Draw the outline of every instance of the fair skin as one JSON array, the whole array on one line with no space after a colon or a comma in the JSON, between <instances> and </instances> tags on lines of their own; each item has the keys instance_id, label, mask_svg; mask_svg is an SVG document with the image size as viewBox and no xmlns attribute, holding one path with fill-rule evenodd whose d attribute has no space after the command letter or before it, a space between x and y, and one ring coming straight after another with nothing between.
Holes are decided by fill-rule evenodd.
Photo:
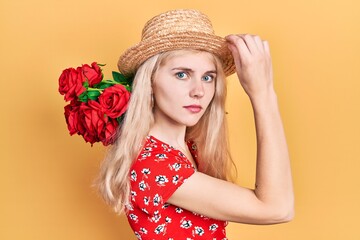
<instances>
[{"instance_id":1,"label":"fair skin","mask_svg":"<svg viewBox=\"0 0 360 240\"><path fill-rule=\"evenodd\" d=\"M287 144L277 102L277 97L273 87L273 78L271 58L268 42L263 40L258 36L246 35L229 35L226 39L235 61L237 74L241 85L249 97L253 109L257 136L257 152L256 185L255 189L248 189L229 182L214 178L196 171L185 183L181 185L169 199L168 203L217 219L250 224L272 224L290 221L293 217L294 211L294 200L290 164ZM155 127L149 133L165 135L170 132L166 140L175 145L184 140L186 124L197 120L195 118L188 122L180 118L174 119L177 127L171 127L171 124L161 129L162 123L157 125L159 115L155 115ZM198 102L204 96L208 96L208 88L201 88L204 92L195 96ZM202 75L198 65L192 68L197 78ZM193 88L185 88L191 98L191 92ZM179 126L183 124L183 129Z\"/></svg>"},{"instance_id":2,"label":"fair skin","mask_svg":"<svg viewBox=\"0 0 360 240\"><path fill-rule=\"evenodd\" d=\"M204 113L212 99L214 95L215 89L216 70L213 57L210 53L204 52L195 53L189 52L178 56L174 56L169 59L159 68L155 74L153 84L153 93L155 102L154 111L154 118L155 122L151 129L149 134L154 136L181 150L193 164L195 168L196 166L193 160L185 142L184 143L186 127L195 125Z\"/></svg>"}]
</instances>

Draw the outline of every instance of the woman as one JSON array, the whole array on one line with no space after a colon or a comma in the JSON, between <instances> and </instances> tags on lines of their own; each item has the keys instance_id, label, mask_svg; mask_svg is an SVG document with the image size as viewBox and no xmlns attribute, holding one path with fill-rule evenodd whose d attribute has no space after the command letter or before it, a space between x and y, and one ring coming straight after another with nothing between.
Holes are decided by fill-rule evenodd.
<instances>
[{"instance_id":1,"label":"woman","mask_svg":"<svg viewBox=\"0 0 360 240\"><path fill-rule=\"evenodd\" d=\"M143 30L142 41L125 52L120 58L118 67L125 76L134 76L133 90L128 109L117 139L102 165L98 183L103 197L118 213L125 212L132 228L139 239L226 239L225 227L228 221L255 224L270 224L290 221L293 216L293 195L291 174L286 142L273 86L273 79L271 61L268 43L257 36L246 35L229 35L224 39L215 35L209 20L205 15L195 10L174 10L159 15L148 21ZM235 72L235 68L241 84L250 99L254 112L258 146L256 180L256 189L248 189L234 184L228 181L229 159L224 106L226 93L225 78Z\"/></svg>"}]
</instances>

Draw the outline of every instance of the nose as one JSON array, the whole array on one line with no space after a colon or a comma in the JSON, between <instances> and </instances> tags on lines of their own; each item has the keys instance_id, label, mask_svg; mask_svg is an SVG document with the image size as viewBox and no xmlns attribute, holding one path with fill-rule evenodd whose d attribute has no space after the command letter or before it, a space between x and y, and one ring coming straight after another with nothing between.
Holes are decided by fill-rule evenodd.
<instances>
[{"instance_id":1,"label":"nose","mask_svg":"<svg viewBox=\"0 0 360 240\"><path fill-rule=\"evenodd\" d=\"M193 81L190 92L190 96L193 98L200 98L204 96L204 88L203 84L201 80L197 80Z\"/></svg>"}]
</instances>

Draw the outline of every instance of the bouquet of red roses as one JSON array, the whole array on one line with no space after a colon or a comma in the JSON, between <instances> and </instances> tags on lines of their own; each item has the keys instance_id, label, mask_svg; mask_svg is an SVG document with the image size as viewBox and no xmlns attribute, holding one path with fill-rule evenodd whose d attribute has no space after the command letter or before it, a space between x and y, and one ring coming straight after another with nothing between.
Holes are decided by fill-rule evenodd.
<instances>
[{"instance_id":1,"label":"bouquet of red roses","mask_svg":"<svg viewBox=\"0 0 360 240\"><path fill-rule=\"evenodd\" d=\"M127 108L130 96L132 79L127 78L119 72L112 72L113 80L103 80L102 65L94 62L90 66L84 63L81 67L73 68L68 68L63 71L59 78L59 91L64 97L65 101L71 101L65 108L65 118L70 135L77 134L83 136L86 142L94 143L100 141L106 146L113 143L115 139L116 130L121 123Z\"/></svg>"}]
</instances>

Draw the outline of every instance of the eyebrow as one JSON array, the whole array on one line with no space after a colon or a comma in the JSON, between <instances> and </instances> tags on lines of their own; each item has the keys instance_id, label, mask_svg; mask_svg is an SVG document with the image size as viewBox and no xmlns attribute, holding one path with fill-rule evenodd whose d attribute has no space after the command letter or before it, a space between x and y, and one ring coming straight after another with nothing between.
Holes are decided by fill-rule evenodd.
<instances>
[{"instance_id":1,"label":"eyebrow","mask_svg":"<svg viewBox=\"0 0 360 240\"><path fill-rule=\"evenodd\" d=\"M193 69L184 67L177 67L170 70L181 70L193 73L194 71ZM210 70L205 72L206 73L210 73L217 74L217 71L215 70Z\"/></svg>"}]
</instances>

